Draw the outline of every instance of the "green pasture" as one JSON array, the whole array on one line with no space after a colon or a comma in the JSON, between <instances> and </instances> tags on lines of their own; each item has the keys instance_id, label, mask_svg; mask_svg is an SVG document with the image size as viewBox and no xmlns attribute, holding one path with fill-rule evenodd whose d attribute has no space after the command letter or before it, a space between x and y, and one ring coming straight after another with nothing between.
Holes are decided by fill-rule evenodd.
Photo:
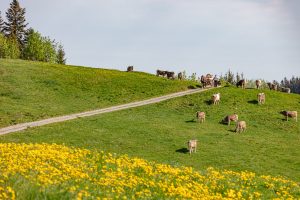
<instances>
[{"instance_id":1,"label":"green pasture","mask_svg":"<svg viewBox=\"0 0 300 200\"><path fill-rule=\"evenodd\" d=\"M52 64L39 62L0 59L0 127L3 127L24 122L34 121L51 117L84 111L107 107L112 105L116 105L163 95L166 94L186 90L190 87L196 87L197 83L188 81L169 80L150 74L139 72L130 72L130 73L114 70ZM123 70L126 70L126 65Z\"/></svg>"},{"instance_id":2,"label":"green pasture","mask_svg":"<svg viewBox=\"0 0 300 200\"><path fill-rule=\"evenodd\" d=\"M191 166L198 170L203 170L210 166L220 169L239 171L247 170L262 175L282 176L300 182L300 125L292 119L287 122L279 112L283 110L295 110L300 111L300 95L283 93L275 91L250 89L238 89L234 87L223 87L201 93L178 98L156 104L64 122L30 129L21 132L0 136L0 142L33 143L54 143L97 150L120 154L127 154L132 157L140 157L152 161L170 164L174 166ZM246 121L247 129L245 133L238 134L234 132L235 122L228 126L219 122L227 115L237 113L240 120ZM198 139L199 145L197 153L188 155L186 142L190 139ZM205 111L207 116L205 123L200 124L195 121L195 111ZM70 112L76 110L66 102L62 102L62 106L57 108L55 114L62 112ZM210 101L211 94L221 92L221 101L219 105L212 105ZM256 96L258 92L265 92L267 102L263 105L257 105ZM154 76L137 73L123 75L130 80L131 76L137 77L142 76L157 80ZM169 84L168 80L162 80L152 82L159 84L165 83ZM83 102L85 92L81 91L81 97L78 101ZM53 66L57 73L61 70L58 66ZM97 105L102 106L109 104L106 100L106 104L102 102ZM80 109L87 108L86 105L78 105ZM69 100L69 104L74 97L63 97ZM113 74L122 72L106 71ZM90 72L96 69L85 69ZM167 91L160 88L160 92ZM22 106L26 108L26 101ZM132 95L131 100L137 97ZM71 71L70 67L65 68ZM158 89L153 89L156 93ZM122 101L129 101L128 99Z\"/></svg>"}]
</instances>

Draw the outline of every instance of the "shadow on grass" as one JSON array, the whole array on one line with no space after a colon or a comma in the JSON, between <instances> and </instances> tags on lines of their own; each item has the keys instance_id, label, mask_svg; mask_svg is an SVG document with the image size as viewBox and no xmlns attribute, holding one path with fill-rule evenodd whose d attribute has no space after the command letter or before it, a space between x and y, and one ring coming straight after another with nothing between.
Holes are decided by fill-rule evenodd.
<instances>
[{"instance_id":1,"label":"shadow on grass","mask_svg":"<svg viewBox=\"0 0 300 200\"><path fill-rule=\"evenodd\" d=\"M210 100L205 100L204 103L206 103L208 105L212 105L214 103Z\"/></svg>"},{"instance_id":2,"label":"shadow on grass","mask_svg":"<svg viewBox=\"0 0 300 200\"><path fill-rule=\"evenodd\" d=\"M192 85L190 85L189 84L188 89L196 89L196 87Z\"/></svg>"},{"instance_id":3,"label":"shadow on grass","mask_svg":"<svg viewBox=\"0 0 300 200\"><path fill-rule=\"evenodd\" d=\"M236 131L231 129L232 130L227 130L230 132L236 133Z\"/></svg>"},{"instance_id":4,"label":"shadow on grass","mask_svg":"<svg viewBox=\"0 0 300 200\"><path fill-rule=\"evenodd\" d=\"M175 151L178 153L184 153L185 154L189 152L190 151L186 148L182 148Z\"/></svg>"},{"instance_id":5,"label":"shadow on grass","mask_svg":"<svg viewBox=\"0 0 300 200\"><path fill-rule=\"evenodd\" d=\"M196 123L195 119L193 119L185 121L187 123Z\"/></svg>"},{"instance_id":6,"label":"shadow on grass","mask_svg":"<svg viewBox=\"0 0 300 200\"><path fill-rule=\"evenodd\" d=\"M229 126L231 125L228 125L228 121L227 121L226 117L220 121L219 120L219 124L220 124L228 126Z\"/></svg>"},{"instance_id":7,"label":"shadow on grass","mask_svg":"<svg viewBox=\"0 0 300 200\"><path fill-rule=\"evenodd\" d=\"M258 104L258 101L256 100L251 100L249 101L248 102L248 103L253 104Z\"/></svg>"}]
</instances>

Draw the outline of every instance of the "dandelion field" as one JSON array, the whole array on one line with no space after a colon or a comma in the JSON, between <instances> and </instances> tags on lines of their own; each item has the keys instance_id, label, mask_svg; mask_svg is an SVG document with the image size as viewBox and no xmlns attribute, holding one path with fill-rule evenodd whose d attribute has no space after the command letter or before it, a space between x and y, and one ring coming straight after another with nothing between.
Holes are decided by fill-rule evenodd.
<instances>
[{"instance_id":1,"label":"dandelion field","mask_svg":"<svg viewBox=\"0 0 300 200\"><path fill-rule=\"evenodd\" d=\"M146 161L146 160L134 157L132 158L126 155L115 155L108 153L77 148L71 148L63 145L51 144L28 144L0 143L0 199L76 199L180 199L275 199L295 199L300 197L300 186L295 182L279 177L263 176L259 176L252 172L245 171L237 172L226 170L219 170L211 168L201 171L197 171L190 167L173 167L169 165Z\"/></svg>"}]
</instances>

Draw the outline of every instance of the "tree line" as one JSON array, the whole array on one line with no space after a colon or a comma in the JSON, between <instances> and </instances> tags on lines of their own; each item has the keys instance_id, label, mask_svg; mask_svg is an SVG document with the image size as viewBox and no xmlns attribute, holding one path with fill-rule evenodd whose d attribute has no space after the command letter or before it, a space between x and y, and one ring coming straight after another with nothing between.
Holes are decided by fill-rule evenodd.
<instances>
[{"instance_id":1,"label":"tree line","mask_svg":"<svg viewBox=\"0 0 300 200\"><path fill-rule=\"evenodd\" d=\"M292 93L295 93L300 94L300 77L291 76L293 77L290 79L289 79L285 77L279 82L275 80L271 81L271 83L275 84L281 87L288 88L290 88ZM237 73L236 74L229 69L225 74L224 76L222 75L221 74L220 79L233 85L235 85L239 80L244 79L244 75L242 72L241 74ZM249 88L250 87L254 88L255 86L255 80L247 80L247 84ZM260 80L262 81L262 88L266 89L269 88L267 84L268 81L264 80Z\"/></svg>"},{"instance_id":2,"label":"tree line","mask_svg":"<svg viewBox=\"0 0 300 200\"><path fill-rule=\"evenodd\" d=\"M18 0L13 0L10 4L10 6L6 12L6 21L3 20L0 10L0 58L17 59L23 59L28 60L48 62L62 64L66 64L65 52L62 44L58 43L54 40L52 40L48 37L43 36L37 31L32 28L27 28L28 24L25 18L26 9L21 7Z\"/></svg>"}]
</instances>

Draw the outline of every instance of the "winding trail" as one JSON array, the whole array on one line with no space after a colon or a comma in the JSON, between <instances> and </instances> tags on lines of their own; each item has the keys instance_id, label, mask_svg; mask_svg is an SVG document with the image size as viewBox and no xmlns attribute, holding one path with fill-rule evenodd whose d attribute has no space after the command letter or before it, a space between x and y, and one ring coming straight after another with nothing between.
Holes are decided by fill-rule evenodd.
<instances>
[{"instance_id":1,"label":"winding trail","mask_svg":"<svg viewBox=\"0 0 300 200\"><path fill-rule=\"evenodd\" d=\"M54 123L61 122L78 118L86 117L104 113L112 112L141 106L151 104L157 103L163 101L174 98L188 95L198 93L209 90L214 88L208 88L204 89L193 89L185 91L170 94L145 100L119 105L106 108L89 111L78 113L67 115L55 117L37 121L24 123L19 124L2 128L0 128L0 135L2 135L27 129L28 128L41 126Z\"/></svg>"}]
</instances>

